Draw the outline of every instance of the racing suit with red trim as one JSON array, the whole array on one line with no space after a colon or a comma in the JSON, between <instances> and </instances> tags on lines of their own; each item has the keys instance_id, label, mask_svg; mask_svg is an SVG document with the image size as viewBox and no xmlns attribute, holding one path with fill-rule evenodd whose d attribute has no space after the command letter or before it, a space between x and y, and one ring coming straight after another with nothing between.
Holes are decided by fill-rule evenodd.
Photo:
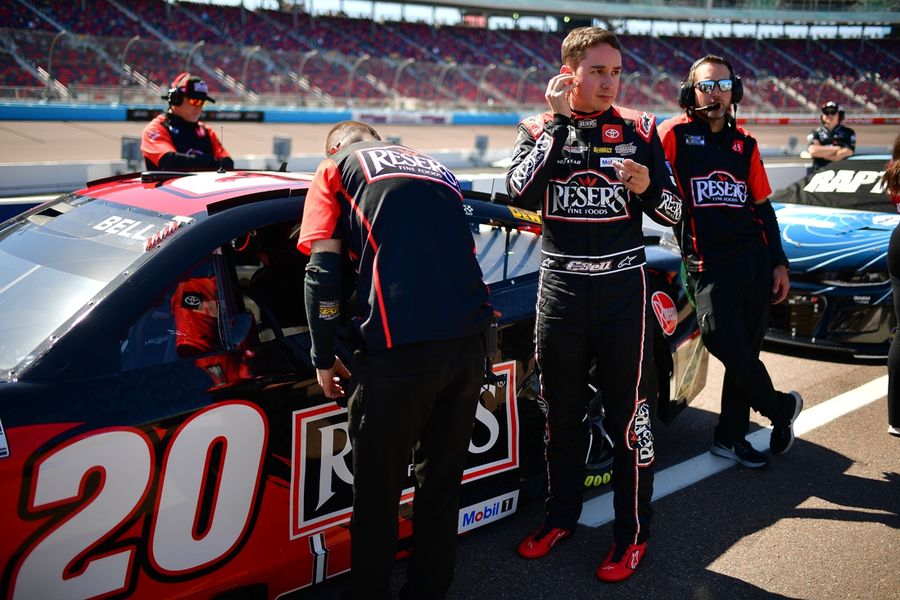
<instances>
[{"instance_id":1,"label":"racing suit with red trim","mask_svg":"<svg viewBox=\"0 0 900 600\"><path fill-rule=\"evenodd\" d=\"M252 375L248 364L242 358L242 352L226 352L221 344L219 330L219 316L216 278L211 276L198 276L184 280L177 284L170 302L176 332L176 352L180 358L193 358L197 366L205 370L210 377L214 386L232 384L249 379Z\"/></svg>"},{"instance_id":2,"label":"racing suit with red trim","mask_svg":"<svg viewBox=\"0 0 900 600\"><path fill-rule=\"evenodd\" d=\"M688 272L687 285L694 298L704 344L725 366L719 422L715 431L715 440L727 446L745 437L748 431L750 407L770 418L777 416L780 392L776 391L765 366L759 358L772 298L773 267L787 264L778 235L766 236L763 211L772 209L767 204L771 189L759 152L757 141L744 129L730 122L721 133L713 133L706 122L685 114L671 118L660 125L660 135L681 194L685 201L685 218L675 230Z\"/></svg>"},{"instance_id":3,"label":"racing suit with red trim","mask_svg":"<svg viewBox=\"0 0 900 600\"><path fill-rule=\"evenodd\" d=\"M349 432L353 446L354 488L350 598L390 598L391 568L396 554L398 505L412 450L416 473L413 525L413 555L404 594L416 598L442 598L451 582L455 557L460 482L485 369L485 334L492 314L456 177L435 159L403 146L381 142L363 142L349 146L321 163L306 198L298 248L308 254L313 241L340 238L356 272L356 306L351 317L365 345L364 361L357 367L359 384L349 400Z\"/></svg>"},{"instance_id":4,"label":"racing suit with red trim","mask_svg":"<svg viewBox=\"0 0 900 600\"><path fill-rule=\"evenodd\" d=\"M144 129L142 135L141 149L148 170L195 170L214 169L222 166L227 170L233 169L233 161L213 130L200 121L193 123L187 121L170 112L166 112L155 117Z\"/></svg>"},{"instance_id":5,"label":"racing suit with red trim","mask_svg":"<svg viewBox=\"0 0 900 600\"><path fill-rule=\"evenodd\" d=\"M547 417L548 494L545 525L573 529L581 513L585 451L582 424L589 398L589 369L595 360L605 412L605 428L614 439L614 472L615 542L622 547L647 540L651 518L652 466L654 458L650 403L647 396L645 359L652 356L652 332L648 332L648 294L642 228L643 212L662 225L675 225L681 217L681 202L667 169L653 115L614 106L601 113L567 116L544 113L520 122L516 147L506 184L514 204L542 212L543 224L541 277L537 307L536 356L541 376L541 394ZM618 180L611 162L630 159L649 167L651 184L641 196L629 192Z\"/></svg>"}]
</instances>

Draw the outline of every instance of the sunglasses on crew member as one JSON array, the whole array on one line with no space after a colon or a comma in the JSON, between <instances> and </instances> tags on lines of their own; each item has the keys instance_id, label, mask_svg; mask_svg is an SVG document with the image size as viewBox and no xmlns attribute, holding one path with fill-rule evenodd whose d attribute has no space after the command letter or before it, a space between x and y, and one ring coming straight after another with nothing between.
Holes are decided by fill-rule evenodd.
<instances>
[{"instance_id":1,"label":"sunglasses on crew member","mask_svg":"<svg viewBox=\"0 0 900 600\"><path fill-rule=\"evenodd\" d=\"M190 97L186 99L187 103L192 106L203 106L206 102L206 100L201 98L190 98Z\"/></svg>"},{"instance_id":2,"label":"sunglasses on crew member","mask_svg":"<svg viewBox=\"0 0 900 600\"><path fill-rule=\"evenodd\" d=\"M712 93L717 86L723 92L731 92L733 85L732 79L722 79L717 81L713 80L706 80L694 83L695 88L703 93L708 94Z\"/></svg>"},{"instance_id":3,"label":"sunglasses on crew member","mask_svg":"<svg viewBox=\"0 0 900 600\"><path fill-rule=\"evenodd\" d=\"M839 111L833 108L830 108L822 110L822 114L826 115L831 116L837 115Z\"/></svg>"}]
</instances>

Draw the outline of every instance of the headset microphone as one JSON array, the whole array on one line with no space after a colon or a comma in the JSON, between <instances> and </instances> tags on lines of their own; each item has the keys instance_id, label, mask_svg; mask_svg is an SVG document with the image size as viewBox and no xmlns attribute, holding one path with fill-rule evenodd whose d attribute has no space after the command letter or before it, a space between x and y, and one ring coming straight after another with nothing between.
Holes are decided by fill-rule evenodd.
<instances>
[{"instance_id":1,"label":"headset microphone","mask_svg":"<svg viewBox=\"0 0 900 600\"><path fill-rule=\"evenodd\" d=\"M721 107L721 103L715 102L717 103L713 103L703 106L692 109L695 111L712 111L717 110Z\"/></svg>"}]
</instances>

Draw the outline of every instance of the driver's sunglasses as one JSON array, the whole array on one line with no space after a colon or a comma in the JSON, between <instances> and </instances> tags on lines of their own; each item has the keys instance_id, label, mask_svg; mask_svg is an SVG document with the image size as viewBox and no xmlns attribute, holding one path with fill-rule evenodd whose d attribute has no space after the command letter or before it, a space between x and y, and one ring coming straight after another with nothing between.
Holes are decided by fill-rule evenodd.
<instances>
[{"instance_id":1,"label":"driver's sunglasses","mask_svg":"<svg viewBox=\"0 0 900 600\"><path fill-rule=\"evenodd\" d=\"M206 100L201 98L189 98L191 97L187 98L187 102L189 105L197 107L198 106L202 107L206 102Z\"/></svg>"},{"instance_id":2,"label":"driver's sunglasses","mask_svg":"<svg viewBox=\"0 0 900 600\"><path fill-rule=\"evenodd\" d=\"M830 116L833 116L838 114L838 110L836 109L830 108L822 111L822 114Z\"/></svg>"},{"instance_id":3,"label":"driver's sunglasses","mask_svg":"<svg viewBox=\"0 0 900 600\"><path fill-rule=\"evenodd\" d=\"M730 92L733 87L733 83L732 79L722 79L717 81L713 80L706 80L695 83L696 88L703 93L708 94L712 93L717 85L722 92Z\"/></svg>"}]
</instances>

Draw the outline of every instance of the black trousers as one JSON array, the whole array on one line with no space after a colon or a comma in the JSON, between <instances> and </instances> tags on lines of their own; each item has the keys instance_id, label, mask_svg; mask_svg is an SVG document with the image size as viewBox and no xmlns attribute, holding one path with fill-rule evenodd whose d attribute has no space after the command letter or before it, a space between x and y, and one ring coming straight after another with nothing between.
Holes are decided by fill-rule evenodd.
<instances>
[{"instance_id":1,"label":"black trousers","mask_svg":"<svg viewBox=\"0 0 900 600\"><path fill-rule=\"evenodd\" d=\"M605 411L605 428L614 441L614 536L617 545L625 546L647 540L651 518L653 443L650 422L650 410L644 378L654 375L645 369L645 358L652 356L651 335L647 330L647 284L644 268L637 268L601 276L592 276L542 272L536 329L537 359L541 376L541 394L547 414L548 497L546 504L546 523L551 526L574 528L581 513L584 481L585 441L582 424L589 398L589 368L596 359L598 380Z\"/></svg>"},{"instance_id":2,"label":"black trousers","mask_svg":"<svg viewBox=\"0 0 900 600\"><path fill-rule=\"evenodd\" d=\"M895 331L890 346L888 358L888 422L891 426L900 428L900 335ZM892 233L889 245L887 260L892 289L893 305L898 325L900 325L900 226L897 226Z\"/></svg>"},{"instance_id":3,"label":"black trousers","mask_svg":"<svg viewBox=\"0 0 900 600\"><path fill-rule=\"evenodd\" d=\"M700 324L703 342L710 352L723 363L725 370L719 422L715 430L715 440L728 445L747 436L749 425L750 407L770 419L777 414L780 393L775 390L766 368L759 356L767 324L772 295L772 270L766 248L760 245L759 250L741 262L725 267L712 267L700 273L691 273L689 279L696 305L697 317Z\"/></svg>"},{"instance_id":4,"label":"black trousers","mask_svg":"<svg viewBox=\"0 0 900 600\"><path fill-rule=\"evenodd\" d=\"M418 343L368 353L360 367L360 383L349 401L350 435L353 447L354 485L353 515L351 525L351 598L391 598L391 573L397 549L398 527L398 506L412 452L416 481L413 509L413 550L404 594L416 598L443 598L453 577L458 519L460 481L471 436L480 389L484 379L485 351L482 335L453 340Z\"/></svg>"}]
</instances>

